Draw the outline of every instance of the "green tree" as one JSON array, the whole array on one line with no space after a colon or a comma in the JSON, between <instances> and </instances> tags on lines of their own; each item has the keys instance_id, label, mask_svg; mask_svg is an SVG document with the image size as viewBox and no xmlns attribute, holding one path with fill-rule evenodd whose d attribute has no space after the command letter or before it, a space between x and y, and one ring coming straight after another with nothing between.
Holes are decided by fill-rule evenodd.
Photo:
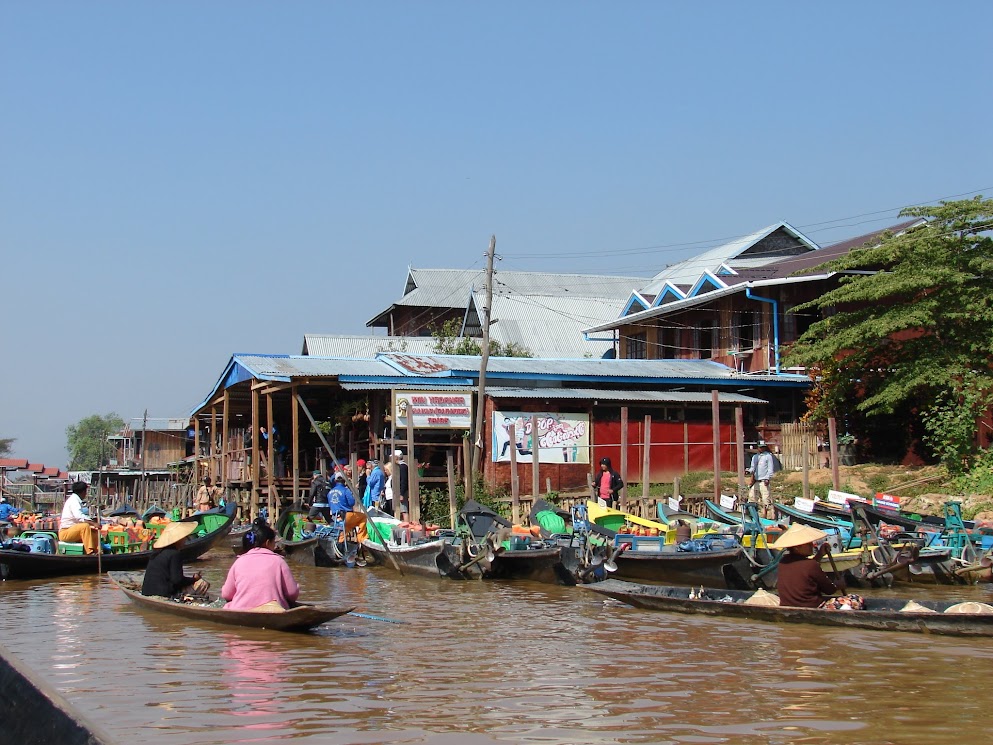
<instances>
[{"instance_id":1,"label":"green tree","mask_svg":"<svg viewBox=\"0 0 993 745\"><path fill-rule=\"evenodd\" d=\"M12 449L12 446L16 438L0 438L0 456L9 455Z\"/></svg>"},{"instance_id":2,"label":"green tree","mask_svg":"<svg viewBox=\"0 0 993 745\"><path fill-rule=\"evenodd\" d=\"M457 319L451 319L433 328L432 333L435 340L434 351L439 354L477 356L481 354L482 349L479 341L470 337L461 335L461 322ZM530 358L534 356L531 351L522 345L512 342L503 344L496 340L491 339L489 343L490 347L490 354L494 356Z\"/></svg>"},{"instance_id":3,"label":"green tree","mask_svg":"<svg viewBox=\"0 0 993 745\"><path fill-rule=\"evenodd\" d=\"M124 420L114 412L103 416L93 414L66 428L67 447L70 457L69 469L74 470L95 470L106 464L114 449L107 442L108 436L120 431L124 425Z\"/></svg>"},{"instance_id":4,"label":"green tree","mask_svg":"<svg viewBox=\"0 0 993 745\"><path fill-rule=\"evenodd\" d=\"M902 234L885 234L879 244L854 250L824 267L844 273L837 288L795 310L819 309L828 316L810 327L786 353L787 365L805 365L815 371L815 385L808 400L809 414L818 417L835 414L852 405L869 417L915 407L928 433L924 440L953 471L968 468L977 453L977 417L993 404L993 240L988 234L993 224L993 200L978 198L905 209L901 215L927 218L928 224Z\"/></svg>"}]
</instances>

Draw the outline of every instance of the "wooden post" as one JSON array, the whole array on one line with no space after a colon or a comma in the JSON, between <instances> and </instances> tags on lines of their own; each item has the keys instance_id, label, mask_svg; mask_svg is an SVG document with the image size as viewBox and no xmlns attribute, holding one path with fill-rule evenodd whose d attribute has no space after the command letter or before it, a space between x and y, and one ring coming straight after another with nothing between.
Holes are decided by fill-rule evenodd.
<instances>
[{"instance_id":1,"label":"wooden post","mask_svg":"<svg viewBox=\"0 0 993 745\"><path fill-rule=\"evenodd\" d=\"M713 454L714 474L714 502L720 504L721 488L720 447L720 430L719 393L715 388L711 393L712 405Z\"/></svg>"},{"instance_id":2,"label":"wooden post","mask_svg":"<svg viewBox=\"0 0 993 745\"><path fill-rule=\"evenodd\" d=\"M801 450L802 458L802 481L803 487L802 492L804 499L809 499L810 495L809 470L809 460L808 437L804 436L801 439L802 446Z\"/></svg>"},{"instance_id":3,"label":"wooden post","mask_svg":"<svg viewBox=\"0 0 993 745\"><path fill-rule=\"evenodd\" d=\"M681 478L677 475L673 480L673 497L678 500L680 496L680 490Z\"/></svg>"},{"instance_id":4,"label":"wooden post","mask_svg":"<svg viewBox=\"0 0 993 745\"><path fill-rule=\"evenodd\" d=\"M508 432L511 444L510 450L511 466L511 501L512 523L517 525L520 521L520 501L519 482L517 466L517 454L516 425L512 422Z\"/></svg>"},{"instance_id":5,"label":"wooden post","mask_svg":"<svg viewBox=\"0 0 993 745\"><path fill-rule=\"evenodd\" d=\"M736 452L738 484L738 490L737 494L740 500L745 495L745 476L744 449L743 410L740 404L735 407L735 430Z\"/></svg>"},{"instance_id":6,"label":"wooden post","mask_svg":"<svg viewBox=\"0 0 993 745\"><path fill-rule=\"evenodd\" d=\"M194 417L194 483L198 483L201 479L199 470L200 450L200 422L199 417Z\"/></svg>"},{"instance_id":7,"label":"wooden post","mask_svg":"<svg viewBox=\"0 0 993 745\"><path fill-rule=\"evenodd\" d=\"M546 495L550 495L552 491L551 480L550 478L546 477Z\"/></svg>"},{"instance_id":8,"label":"wooden post","mask_svg":"<svg viewBox=\"0 0 993 745\"><path fill-rule=\"evenodd\" d=\"M620 493L620 509L626 512L627 504L628 459L628 417L629 411L627 406L622 406L620 410L620 471L624 484ZM591 467L594 459L590 457Z\"/></svg>"},{"instance_id":9,"label":"wooden post","mask_svg":"<svg viewBox=\"0 0 993 745\"><path fill-rule=\"evenodd\" d=\"M276 525L279 515L278 506L275 499L275 476L276 472L274 455L273 416L273 402L271 393L266 393L267 421L267 484L268 488L267 507L272 525Z\"/></svg>"},{"instance_id":10,"label":"wooden post","mask_svg":"<svg viewBox=\"0 0 993 745\"><path fill-rule=\"evenodd\" d=\"M299 419L298 386L294 385L291 388L291 417L292 443L293 495L292 502L303 501L300 492L300 472Z\"/></svg>"},{"instance_id":11,"label":"wooden post","mask_svg":"<svg viewBox=\"0 0 993 745\"><path fill-rule=\"evenodd\" d=\"M417 462L414 452L414 436L413 415L411 411L408 418L407 433L407 450L409 501L410 513L409 517L412 522L417 523L421 522L419 495L419 483L417 467Z\"/></svg>"},{"instance_id":12,"label":"wooden post","mask_svg":"<svg viewBox=\"0 0 993 745\"><path fill-rule=\"evenodd\" d=\"M644 421L644 439L642 474L642 499L646 501L649 497L650 477L650 457L651 435L651 415L646 415Z\"/></svg>"},{"instance_id":13,"label":"wooden post","mask_svg":"<svg viewBox=\"0 0 993 745\"><path fill-rule=\"evenodd\" d=\"M835 417L828 417L829 439L829 456L831 465L833 489L840 490L840 475L838 459L837 426Z\"/></svg>"},{"instance_id":14,"label":"wooden post","mask_svg":"<svg viewBox=\"0 0 993 745\"><path fill-rule=\"evenodd\" d=\"M250 499L250 512L249 521L253 520L258 516L259 508L260 470L259 429L259 391L253 387L252 394L252 440L252 465L251 469L252 479L252 491Z\"/></svg>"},{"instance_id":15,"label":"wooden post","mask_svg":"<svg viewBox=\"0 0 993 745\"><path fill-rule=\"evenodd\" d=\"M468 436L463 439L463 473L465 486L464 491L465 501L473 500L473 477L471 469L472 443Z\"/></svg>"},{"instance_id":16,"label":"wooden post","mask_svg":"<svg viewBox=\"0 0 993 745\"><path fill-rule=\"evenodd\" d=\"M689 464L690 460L689 453L689 429L688 422L685 418L685 410L684 410L683 433L683 448L684 470L684 474L689 473Z\"/></svg>"},{"instance_id":17,"label":"wooden post","mask_svg":"<svg viewBox=\"0 0 993 745\"><path fill-rule=\"evenodd\" d=\"M209 473L214 485L220 480L218 474L214 471L218 466L216 449L217 433L217 414L216 404L211 406L211 421L210 432L209 455Z\"/></svg>"},{"instance_id":18,"label":"wooden post","mask_svg":"<svg viewBox=\"0 0 993 745\"><path fill-rule=\"evenodd\" d=\"M533 502L538 499L540 488L540 450L538 438L537 416L533 413L530 419L531 432L532 468L532 492Z\"/></svg>"},{"instance_id":19,"label":"wooden post","mask_svg":"<svg viewBox=\"0 0 993 745\"><path fill-rule=\"evenodd\" d=\"M455 472L454 453L450 447L446 453L446 462L450 511L449 518L451 528L455 529L455 517L458 511L455 488Z\"/></svg>"},{"instance_id":20,"label":"wooden post","mask_svg":"<svg viewBox=\"0 0 993 745\"><path fill-rule=\"evenodd\" d=\"M226 388L223 393L222 414L222 436L221 459L221 483L226 503L229 497L227 493L228 471L227 455L229 448L229 438L230 434L229 429L229 393Z\"/></svg>"}]
</instances>

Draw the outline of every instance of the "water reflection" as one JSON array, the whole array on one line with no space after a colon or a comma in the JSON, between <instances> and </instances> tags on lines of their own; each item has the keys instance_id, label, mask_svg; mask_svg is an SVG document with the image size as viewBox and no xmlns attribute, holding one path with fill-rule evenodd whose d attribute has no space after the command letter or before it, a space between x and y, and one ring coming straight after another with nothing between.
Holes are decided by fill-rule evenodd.
<instances>
[{"instance_id":1,"label":"water reflection","mask_svg":"<svg viewBox=\"0 0 993 745\"><path fill-rule=\"evenodd\" d=\"M185 621L134 607L107 580L94 577L2 584L10 648L122 743L154 736L157 744L278 742L351 743L688 743L839 743L954 743L986 724L988 696L975 686L976 672L992 668L993 644L943 637L744 622L639 611L576 588L403 578L380 570L294 568L306 600L354 604L359 610L403 624L345 616L307 635L280 634ZM200 564L215 587L219 586L233 557L218 555ZM989 587L939 589L939 594L989 601L993 594Z\"/></svg>"}]
</instances>

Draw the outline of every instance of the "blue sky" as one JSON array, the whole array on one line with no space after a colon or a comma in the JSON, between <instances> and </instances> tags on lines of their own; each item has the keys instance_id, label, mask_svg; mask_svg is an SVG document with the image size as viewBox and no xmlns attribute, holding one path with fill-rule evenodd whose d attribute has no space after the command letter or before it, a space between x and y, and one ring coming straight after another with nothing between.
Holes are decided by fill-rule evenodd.
<instances>
[{"instance_id":1,"label":"blue sky","mask_svg":"<svg viewBox=\"0 0 993 745\"><path fill-rule=\"evenodd\" d=\"M900 207L979 190L993 194L991 3L471 2L34 2L0 3L0 318L0 437L16 437L14 455L65 466L65 427L91 414L182 416L207 395L232 352L300 353L304 333L366 333L365 322L401 295L407 267L480 267L491 233L497 236L498 269L648 275L709 245L785 219L823 245L889 224Z\"/></svg>"}]
</instances>

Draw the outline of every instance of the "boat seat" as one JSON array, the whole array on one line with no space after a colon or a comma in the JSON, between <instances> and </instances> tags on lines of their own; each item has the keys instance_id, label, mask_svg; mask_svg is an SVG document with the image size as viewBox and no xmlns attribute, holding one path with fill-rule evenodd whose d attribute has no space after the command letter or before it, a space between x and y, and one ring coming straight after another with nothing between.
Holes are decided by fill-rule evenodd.
<instances>
[{"instance_id":1,"label":"boat seat","mask_svg":"<svg viewBox=\"0 0 993 745\"><path fill-rule=\"evenodd\" d=\"M59 541L58 548L58 553L65 555L85 555L85 549L84 544L61 541Z\"/></svg>"}]
</instances>

